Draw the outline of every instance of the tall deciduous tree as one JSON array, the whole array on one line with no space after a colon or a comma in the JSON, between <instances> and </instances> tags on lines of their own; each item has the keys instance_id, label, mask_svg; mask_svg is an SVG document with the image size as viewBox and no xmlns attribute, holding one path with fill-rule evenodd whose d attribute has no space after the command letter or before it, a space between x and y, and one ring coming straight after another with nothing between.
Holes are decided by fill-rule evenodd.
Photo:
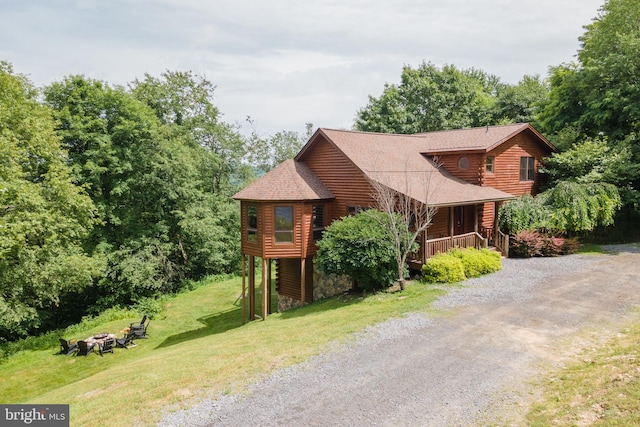
<instances>
[{"instance_id":1,"label":"tall deciduous tree","mask_svg":"<svg viewBox=\"0 0 640 427\"><path fill-rule=\"evenodd\" d=\"M311 137L313 133L313 123L305 123L305 133L293 131L281 131L269 137L265 138L260 137L254 129L247 143L248 153L248 160L251 165L256 168L258 174L263 174L271 170L284 161L295 157L304 145ZM253 125L253 121L247 117L248 122Z\"/></svg>"},{"instance_id":2,"label":"tall deciduous tree","mask_svg":"<svg viewBox=\"0 0 640 427\"><path fill-rule=\"evenodd\" d=\"M546 100L548 89L546 83L536 76L525 76L520 83L514 86L501 82L498 77L475 69L461 70L452 65L447 65L441 68L429 63L422 63L418 68L404 67L401 76L401 83L397 85L385 85L382 95L377 98L370 96L368 105L359 111L355 126L358 130L391 133L405 134L480 126L495 124L533 121L539 105Z\"/></svg>"},{"instance_id":3,"label":"tall deciduous tree","mask_svg":"<svg viewBox=\"0 0 640 427\"><path fill-rule=\"evenodd\" d=\"M486 125L491 123L491 111L495 102L495 95L499 82L498 78L478 70L460 70L452 65L446 65L441 69L430 63L423 63L417 68L403 67L400 85L386 85L382 95L378 98L370 96L368 105L359 111L355 126L358 130L391 133L415 133Z\"/></svg>"},{"instance_id":4,"label":"tall deciduous tree","mask_svg":"<svg viewBox=\"0 0 640 427\"><path fill-rule=\"evenodd\" d=\"M231 171L219 166L228 160L223 150L214 143L217 110L209 103L205 89L190 80L190 74L171 74L166 78L172 81L157 81L150 78L137 93L144 101L138 99L121 87L111 87L104 83L79 76L70 77L45 89L45 99L55 110L64 144L68 147L78 182L84 183L99 209L101 224L87 243L95 252L105 254L109 262L108 274L100 283L98 290L99 305L130 302L140 298L177 290L183 277L198 279L204 275L234 271L238 264L237 243L231 240L239 234L237 216L228 208L233 203L228 196ZM206 258L214 251L216 256L212 259Z\"/></svg>"},{"instance_id":5,"label":"tall deciduous tree","mask_svg":"<svg viewBox=\"0 0 640 427\"><path fill-rule=\"evenodd\" d=\"M159 78L146 74L144 80L135 80L130 85L133 96L151 107L163 124L169 125L173 132L181 135L185 142L208 149L210 155L205 157L206 163L202 165L201 173L208 178L212 193L229 195L237 190L233 186L234 176L241 167L241 161L246 154L244 141L237 131L237 128L220 120L221 115L214 103L215 86L203 77L195 75L191 72L165 71Z\"/></svg>"},{"instance_id":6,"label":"tall deciduous tree","mask_svg":"<svg viewBox=\"0 0 640 427\"><path fill-rule=\"evenodd\" d=\"M36 93L26 78L13 73L12 66L0 62L0 340L24 335L43 326L56 326L59 306L67 294L81 291L92 284L95 277L101 274L101 263L86 254L80 243L94 224L94 205L83 189L73 184L67 155L54 131L54 124L49 110L37 102Z\"/></svg>"},{"instance_id":7,"label":"tall deciduous tree","mask_svg":"<svg viewBox=\"0 0 640 427\"><path fill-rule=\"evenodd\" d=\"M492 113L492 124L529 123L535 123L535 118L539 109L547 101L549 90L548 84L538 76L533 76L525 75L521 81L516 85L503 84L498 86L496 94L496 101Z\"/></svg>"},{"instance_id":8,"label":"tall deciduous tree","mask_svg":"<svg viewBox=\"0 0 640 427\"><path fill-rule=\"evenodd\" d=\"M637 140L640 129L640 31L640 4L635 0L608 0L603 5L597 18L585 27L586 31L580 39L582 46L578 53L578 63L564 64L552 69L550 80L551 90L549 100L541 111L539 122L542 130L554 140L558 138L562 141L569 134L574 140L560 144L568 148L575 142L583 152L589 147L583 141L587 138L606 137L608 142L602 144L610 147L608 154L620 158L627 157L626 166L618 168L621 175L615 183L623 194L627 206L638 205L638 187L640 183L640 171L634 165L640 164L640 145Z\"/></svg>"}]
</instances>

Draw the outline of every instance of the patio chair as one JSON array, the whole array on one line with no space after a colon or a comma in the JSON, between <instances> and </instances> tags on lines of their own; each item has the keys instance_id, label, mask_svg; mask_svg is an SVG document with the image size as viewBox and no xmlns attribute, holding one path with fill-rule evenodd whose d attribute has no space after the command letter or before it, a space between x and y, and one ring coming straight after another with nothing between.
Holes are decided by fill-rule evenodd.
<instances>
[{"instance_id":1,"label":"patio chair","mask_svg":"<svg viewBox=\"0 0 640 427\"><path fill-rule=\"evenodd\" d=\"M150 322L150 318L145 325L139 326L135 326L129 329L134 333L135 337L135 338L139 338L143 339L147 338L147 329Z\"/></svg>"},{"instance_id":2,"label":"patio chair","mask_svg":"<svg viewBox=\"0 0 640 427\"><path fill-rule=\"evenodd\" d=\"M94 350L95 345L96 347L96 343L88 343L87 341L81 340L82 341L78 341L78 350L76 354L76 356L89 356Z\"/></svg>"},{"instance_id":3,"label":"patio chair","mask_svg":"<svg viewBox=\"0 0 640 427\"><path fill-rule=\"evenodd\" d=\"M129 331L123 338L119 338L115 339L116 345L116 347L119 347L127 349L133 347L137 346L136 345L133 341L135 337L135 333L133 331Z\"/></svg>"},{"instance_id":4,"label":"patio chair","mask_svg":"<svg viewBox=\"0 0 640 427\"><path fill-rule=\"evenodd\" d=\"M60 346L60 350L59 354L63 354L67 356L68 356L78 351L78 346L76 342L72 342L71 340L68 341L62 338L59 338Z\"/></svg>"},{"instance_id":5,"label":"patio chair","mask_svg":"<svg viewBox=\"0 0 640 427\"><path fill-rule=\"evenodd\" d=\"M113 353L113 348L115 344L115 339L113 338L107 338L100 344L99 345L99 352L102 357L104 353L108 353L109 352Z\"/></svg>"},{"instance_id":6,"label":"patio chair","mask_svg":"<svg viewBox=\"0 0 640 427\"><path fill-rule=\"evenodd\" d=\"M144 328L145 323L147 319L147 315L144 315L139 323L134 323L136 322L130 323L130 329L132 330L137 329Z\"/></svg>"}]
</instances>

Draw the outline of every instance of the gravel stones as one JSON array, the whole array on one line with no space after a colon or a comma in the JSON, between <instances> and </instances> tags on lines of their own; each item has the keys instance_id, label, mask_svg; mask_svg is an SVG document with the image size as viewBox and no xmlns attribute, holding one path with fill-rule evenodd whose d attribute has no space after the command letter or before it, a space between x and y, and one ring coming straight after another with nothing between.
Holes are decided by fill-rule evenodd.
<instances>
[{"instance_id":1,"label":"gravel stones","mask_svg":"<svg viewBox=\"0 0 640 427\"><path fill-rule=\"evenodd\" d=\"M165 413L159 426L291 426L295 425L316 426L465 426L491 424L496 422L495 409L525 405L521 388L540 368L540 363L553 360L559 342L584 328L622 314L630 307L640 305L640 284L637 279L640 250L637 246L624 245L607 248L620 255L574 255L554 258L504 259L502 271L463 282L460 287L452 287L433 306L445 315L430 316L414 313L373 326L358 335L354 342L330 348L324 353L298 365L283 369L250 386L246 395L224 395L198 401L188 409Z\"/></svg>"}]
</instances>

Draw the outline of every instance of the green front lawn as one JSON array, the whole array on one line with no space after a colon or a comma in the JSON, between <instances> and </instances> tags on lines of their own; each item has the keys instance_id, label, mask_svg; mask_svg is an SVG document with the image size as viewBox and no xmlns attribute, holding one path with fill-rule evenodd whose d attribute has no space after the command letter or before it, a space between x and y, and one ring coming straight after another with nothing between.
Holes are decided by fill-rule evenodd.
<instances>
[{"instance_id":1,"label":"green front lawn","mask_svg":"<svg viewBox=\"0 0 640 427\"><path fill-rule=\"evenodd\" d=\"M108 414L109 424L116 426L151 425L159 420L162 410L173 404L179 405L207 393L242 392L249 383L280 368L298 363L322 351L328 343L353 339L353 333L378 322L410 312L426 311L433 300L443 292L421 284L410 285L404 292L374 294L366 297L346 295L314 303L302 308L272 315L266 320L242 324L240 303L238 298L241 288L240 278L220 282L211 282L167 301L165 311L149 324L149 339L137 340L137 347L129 349L116 348L113 354L79 357L56 355L58 348L50 344L40 349L24 350L9 357L0 367L0 395L3 403L70 403L71 426L90 423ZM121 329L141 319L128 317L103 322L67 338L82 339L93 334L106 331L119 334Z\"/></svg>"}]
</instances>

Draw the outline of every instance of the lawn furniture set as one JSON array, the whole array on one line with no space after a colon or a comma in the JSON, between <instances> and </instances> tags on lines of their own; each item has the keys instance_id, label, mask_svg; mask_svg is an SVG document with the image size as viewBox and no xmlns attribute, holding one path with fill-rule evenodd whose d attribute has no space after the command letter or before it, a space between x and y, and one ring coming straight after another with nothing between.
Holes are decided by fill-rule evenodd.
<instances>
[{"instance_id":1,"label":"lawn furniture set","mask_svg":"<svg viewBox=\"0 0 640 427\"><path fill-rule=\"evenodd\" d=\"M107 333L102 333L94 335L83 340L67 340L63 338L59 338L60 346L60 350L58 354L81 356L88 356L96 351L102 356L106 353L113 353L115 347L127 349L137 346L133 340L147 338L147 329L150 321L145 314L139 323L131 323L129 327L122 329L124 334L122 338L117 338L115 334Z\"/></svg>"}]
</instances>

